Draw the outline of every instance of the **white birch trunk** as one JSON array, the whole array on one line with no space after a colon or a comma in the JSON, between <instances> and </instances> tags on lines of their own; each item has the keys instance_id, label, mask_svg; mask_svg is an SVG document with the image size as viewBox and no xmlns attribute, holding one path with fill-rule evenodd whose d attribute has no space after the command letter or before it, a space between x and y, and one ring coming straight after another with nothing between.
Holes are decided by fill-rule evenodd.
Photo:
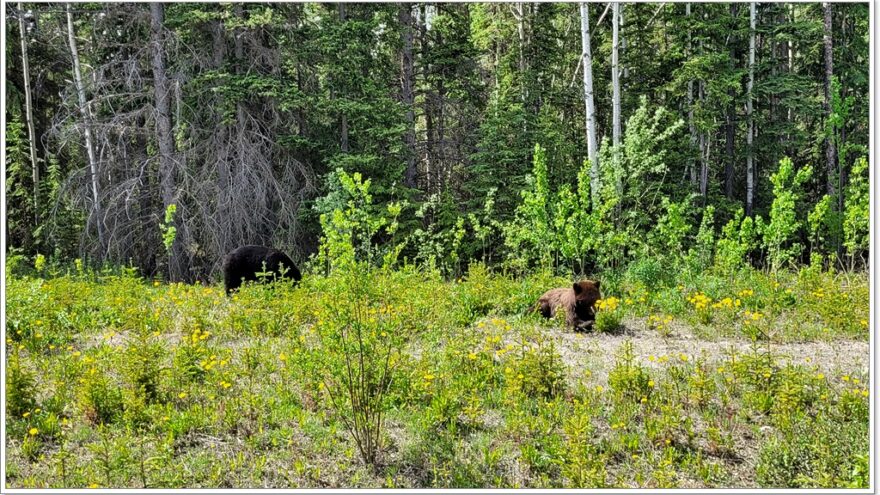
<instances>
[{"instance_id":1,"label":"white birch trunk","mask_svg":"<svg viewBox=\"0 0 880 495\"><path fill-rule=\"evenodd\" d=\"M619 196L623 194L623 186L622 179L624 174L620 170L621 165L620 160L621 128L620 77L619 56L619 30L621 6L619 2L614 2L612 8L612 23L613 27L612 40L612 130L613 152L613 165L616 179L615 182L616 191Z\"/></svg>"},{"instance_id":2,"label":"white birch trunk","mask_svg":"<svg viewBox=\"0 0 880 495\"><path fill-rule=\"evenodd\" d=\"M66 6L66 11L68 30L68 39L72 57L74 72L74 82L77 90L79 109L83 123L86 150L89 163L93 205L96 217L96 225L101 254L102 258L105 248L102 213L100 199L98 167L94 149L90 125L90 112L86 102L85 89L83 85L82 76L75 37L73 18L69 2Z\"/></svg>"},{"instance_id":3,"label":"white birch trunk","mask_svg":"<svg viewBox=\"0 0 880 495\"><path fill-rule=\"evenodd\" d=\"M23 75L23 81L25 96L25 115L28 132L28 137L30 157L32 168L33 190L34 214L35 226L39 224L39 171L36 150L36 140L33 117L33 108L29 69L29 61L28 57L26 27L23 15L23 6L20 1L17 5L19 12L19 25Z\"/></svg>"},{"instance_id":4,"label":"white birch trunk","mask_svg":"<svg viewBox=\"0 0 880 495\"><path fill-rule=\"evenodd\" d=\"M620 12L620 3L614 2L612 8L612 23L613 27L612 42L612 93L613 145L618 148L620 142L620 84L619 77L620 73L619 66L619 34Z\"/></svg>"},{"instance_id":5,"label":"white birch trunk","mask_svg":"<svg viewBox=\"0 0 880 495\"><path fill-rule=\"evenodd\" d=\"M594 101L592 67L592 62L588 8L586 3L580 3L581 24L583 79L586 114L586 121L588 156L591 163L591 169L590 173L591 179L591 197L594 209L597 205L600 186L598 151L596 132L596 119Z\"/></svg>"}]
</instances>

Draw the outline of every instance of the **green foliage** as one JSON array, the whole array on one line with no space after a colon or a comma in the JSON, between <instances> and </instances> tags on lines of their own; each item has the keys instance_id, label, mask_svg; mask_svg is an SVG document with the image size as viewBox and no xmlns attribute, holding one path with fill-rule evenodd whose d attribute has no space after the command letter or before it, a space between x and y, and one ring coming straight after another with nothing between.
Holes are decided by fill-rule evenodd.
<instances>
[{"instance_id":1,"label":"green foliage","mask_svg":"<svg viewBox=\"0 0 880 495\"><path fill-rule=\"evenodd\" d=\"M747 255L758 246L761 228L760 217L755 221L750 217L743 218L743 210L739 209L734 216L722 229L721 234L716 243L716 263L723 271L730 272L740 269L746 261Z\"/></svg>"},{"instance_id":2,"label":"green foliage","mask_svg":"<svg viewBox=\"0 0 880 495\"><path fill-rule=\"evenodd\" d=\"M354 439L363 461L371 465L377 464L382 448L383 416L390 407L386 397L397 373L401 347L406 341L406 325L393 305L390 295L383 292L377 274L366 263L350 264L344 277L335 285L328 305L322 308L328 319L321 321L316 330L321 342L323 384L333 407Z\"/></svg>"},{"instance_id":3,"label":"green foliage","mask_svg":"<svg viewBox=\"0 0 880 495\"><path fill-rule=\"evenodd\" d=\"M825 252L831 252L832 245L833 240L840 237L839 228L841 224L839 220L839 216L832 207L832 197L828 195L824 195L821 200L816 203L814 207L809 213L807 217L807 223L812 252L820 253Z\"/></svg>"},{"instance_id":4,"label":"green foliage","mask_svg":"<svg viewBox=\"0 0 880 495\"><path fill-rule=\"evenodd\" d=\"M762 447L756 471L759 483L765 486L808 488L853 487L867 487L867 480L864 475L864 461L859 453L867 444L868 435L866 429L858 422L833 423L823 415L817 419L804 418L802 422L779 435L772 436ZM811 440L817 436L828 440L820 443Z\"/></svg>"},{"instance_id":5,"label":"green foliage","mask_svg":"<svg viewBox=\"0 0 880 495\"><path fill-rule=\"evenodd\" d=\"M689 200L678 203L670 202L668 198L663 197L662 204L665 212L658 220L656 228L653 234L653 245L658 249L658 253L653 256L667 256L676 257L685 254L684 243L692 228L688 220Z\"/></svg>"},{"instance_id":6,"label":"green foliage","mask_svg":"<svg viewBox=\"0 0 880 495\"><path fill-rule=\"evenodd\" d=\"M29 148L23 117L7 114L5 133L5 180L7 204L11 207L11 214L7 216L7 233L11 244L30 250L37 248L39 240L36 238L34 221L35 209L31 192L33 187L30 172L31 167L30 163Z\"/></svg>"},{"instance_id":7,"label":"green foliage","mask_svg":"<svg viewBox=\"0 0 880 495\"><path fill-rule=\"evenodd\" d=\"M417 228L406 238L406 244L415 247L416 253L414 260L424 266L440 268L444 274L452 276L460 275L462 271L461 262L462 242L466 233L464 216L458 216L452 196L447 191L440 196L434 195L422 204L416 212L416 217L422 220L427 224L426 228ZM485 239L492 227L491 221L487 221L486 227L473 222L474 228L481 227L480 234Z\"/></svg>"},{"instance_id":8,"label":"green foliage","mask_svg":"<svg viewBox=\"0 0 880 495\"><path fill-rule=\"evenodd\" d=\"M714 220L715 208L709 204L703 211L702 221L701 221L694 245L690 250L688 254L689 263L694 271L700 272L712 266L714 259L714 249L716 245L714 227Z\"/></svg>"},{"instance_id":9,"label":"green foliage","mask_svg":"<svg viewBox=\"0 0 880 495\"><path fill-rule=\"evenodd\" d=\"M554 225L551 221L553 205L549 185L547 164L544 149L536 143L534 153L532 174L527 177L527 182L530 187L521 192L522 202L517 208L514 221L508 226L505 241L508 247L517 255L516 262L525 264L519 268L523 269L536 262L543 267L549 267L555 250L555 234Z\"/></svg>"},{"instance_id":10,"label":"green foliage","mask_svg":"<svg viewBox=\"0 0 880 495\"><path fill-rule=\"evenodd\" d=\"M803 245L796 241L795 237L802 225L802 221L797 215L803 193L801 186L812 176L812 167L808 166L802 168L795 173L793 164L790 159L784 158L780 161L778 171L771 176L774 198L770 212L770 220L764 227L762 231L763 241L767 249L771 269L775 271L788 264L794 258L800 255L803 249Z\"/></svg>"},{"instance_id":11,"label":"green foliage","mask_svg":"<svg viewBox=\"0 0 880 495\"><path fill-rule=\"evenodd\" d=\"M615 394L623 400L638 403L649 400L653 386L650 376L646 368L636 363L631 341L625 341L616 351L615 367L609 372L608 382Z\"/></svg>"},{"instance_id":12,"label":"green foliage","mask_svg":"<svg viewBox=\"0 0 880 495\"><path fill-rule=\"evenodd\" d=\"M171 253L172 246L176 237L177 231L176 227L171 224L173 224L177 206L173 202L166 207L164 221L159 225L162 236L163 244L165 246L166 252Z\"/></svg>"},{"instance_id":13,"label":"green foliage","mask_svg":"<svg viewBox=\"0 0 880 495\"><path fill-rule=\"evenodd\" d=\"M869 211L869 205L868 160L863 157L857 160L853 168L850 178L850 183L846 191L846 208L843 222L844 244L850 256L854 257L869 249L869 222L870 218Z\"/></svg>"},{"instance_id":14,"label":"green foliage","mask_svg":"<svg viewBox=\"0 0 880 495\"><path fill-rule=\"evenodd\" d=\"M6 392L5 399L7 416L17 418L26 412L28 412L33 408L36 401L36 385L33 373L23 367L21 360L20 354L17 350L9 354L6 370Z\"/></svg>"},{"instance_id":15,"label":"green foliage","mask_svg":"<svg viewBox=\"0 0 880 495\"><path fill-rule=\"evenodd\" d=\"M554 343L541 335L536 335L531 342L522 342L507 361L504 371L504 378L507 390L513 394L523 394L530 397L540 397L553 398L565 390L565 367Z\"/></svg>"},{"instance_id":16,"label":"green foliage","mask_svg":"<svg viewBox=\"0 0 880 495\"><path fill-rule=\"evenodd\" d=\"M321 225L323 230L316 262L328 272L339 269L345 270L360 261L375 263L381 260L387 267L394 263L401 247L393 244L384 248L374 243L374 237L382 231L391 237L396 233L398 226L397 218L401 212L401 204L389 202L384 213L373 203L373 197L370 191L371 179L364 180L359 171L350 175L340 168L332 175L336 178L334 187L329 194L315 205L315 209L320 212Z\"/></svg>"},{"instance_id":17,"label":"green foliage","mask_svg":"<svg viewBox=\"0 0 880 495\"><path fill-rule=\"evenodd\" d=\"M615 333L622 329L621 324L623 316L623 312L621 307L619 298L606 296L597 302L596 307L596 317L594 327L597 332L604 333ZM605 291L609 290L606 286Z\"/></svg>"},{"instance_id":18,"label":"green foliage","mask_svg":"<svg viewBox=\"0 0 880 495\"><path fill-rule=\"evenodd\" d=\"M616 195L617 227L624 230L628 227L638 232L648 231L656 217L652 205L662 203L667 185L665 181L672 163L679 159L679 150L682 146L684 122L663 106L650 106L646 96L641 96L638 107L627 120L620 150L612 150L606 140L602 143L600 163L615 165L603 167L603 201L611 201Z\"/></svg>"},{"instance_id":19,"label":"green foliage","mask_svg":"<svg viewBox=\"0 0 880 495\"><path fill-rule=\"evenodd\" d=\"M592 251L601 249L599 226L601 222L598 214L593 212L591 208L590 175L590 162L585 160L578 172L575 193L566 188L562 188L558 192L553 223L557 233L560 254L563 259L572 260L576 271L583 272L586 264L587 258Z\"/></svg>"},{"instance_id":20,"label":"green foliage","mask_svg":"<svg viewBox=\"0 0 880 495\"><path fill-rule=\"evenodd\" d=\"M469 213L468 218L473 230L475 239L478 245L482 263L486 264L492 261L492 247L498 243L504 224L496 218L495 203L495 195L498 188L490 188L487 193L482 208L478 216L474 213Z\"/></svg>"},{"instance_id":21,"label":"green foliage","mask_svg":"<svg viewBox=\"0 0 880 495\"><path fill-rule=\"evenodd\" d=\"M40 184L32 184L16 15L7 15L6 234L6 475L9 488L144 488L286 486L574 488L731 486L865 488L869 485L870 395L862 352L870 336L867 274L836 272L844 245L852 269L864 267L869 251L869 182L868 155L869 5L834 5L835 72L830 91L831 118L820 119L822 86L822 8L814 4L757 4L761 47L797 47L791 59L784 50L762 50L755 71L755 143L744 149L745 63L750 34L746 6L722 4L665 5L625 4L622 109L625 135L618 150L602 141L600 190L590 189L577 4L166 4L166 66L174 81L175 204L163 213L152 123L155 96L146 6L82 4L72 15L85 79L93 142L101 144L98 183L103 215L96 213L80 114L69 109L73 86L64 14L53 5L30 4L40 25L28 37ZM300 284L250 285L228 298L217 287L144 280L134 274L156 274L162 251L184 240L182 267L204 279L223 248L254 237L317 253ZM593 334L573 333L532 314L537 298L549 288L570 286L574 274L600 278L604 295ZM598 135L610 135L610 31L605 23L591 30ZM810 175L793 164L816 163L828 138L838 147L837 170ZM756 159L754 217L735 211L745 198L744 154ZM698 205L690 174L699 164L708 165L709 189ZM822 351L824 341L846 342L833 356ZM185 229L174 219L176 207L188 212ZM613 348L623 328L629 340L612 356ZM96 224L107 228L104 246L97 243ZM587 4L593 22L604 7ZM839 196L824 197L828 180ZM694 144L684 125L692 117Z\"/></svg>"}]
</instances>

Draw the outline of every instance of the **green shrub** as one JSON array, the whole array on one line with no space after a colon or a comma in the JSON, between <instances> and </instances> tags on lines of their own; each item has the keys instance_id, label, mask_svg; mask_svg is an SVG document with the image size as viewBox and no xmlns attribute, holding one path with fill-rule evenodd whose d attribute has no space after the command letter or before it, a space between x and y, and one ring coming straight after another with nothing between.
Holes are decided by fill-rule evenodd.
<instances>
[{"instance_id":1,"label":"green shrub","mask_svg":"<svg viewBox=\"0 0 880 495\"><path fill-rule=\"evenodd\" d=\"M768 250L768 255L771 269L775 271L786 265L794 258L800 255L804 247L794 239L802 226L802 222L797 213L803 193L801 186L812 176L812 166L805 166L795 173L794 167L790 159L784 158L780 162L777 172L771 175L774 199L771 206L769 223L765 225L762 232L764 244Z\"/></svg>"},{"instance_id":2,"label":"green shrub","mask_svg":"<svg viewBox=\"0 0 880 495\"><path fill-rule=\"evenodd\" d=\"M606 298L600 299L596 304L596 317L594 325L594 329L598 332L603 333L613 333L617 332L621 329L622 311L619 298L611 296Z\"/></svg>"},{"instance_id":3,"label":"green shrub","mask_svg":"<svg viewBox=\"0 0 880 495\"><path fill-rule=\"evenodd\" d=\"M5 398L6 402L6 411L7 417L14 418L20 418L23 414L32 410L36 402L36 385L33 373L24 367L21 360L18 350L12 350L9 354L6 370L6 394Z\"/></svg>"},{"instance_id":4,"label":"green shrub","mask_svg":"<svg viewBox=\"0 0 880 495\"><path fill-rule=\"evenodd\" d=\"M631 340L626 340L616 351L615 367L609 372L608 383L617 396L629 401L638 403L648 400L653 390L653 383L646 368L636 363Z\"/></svg>"},{"instance_id":5,"label":"green shrub","mask_svg":"<svg viewBox=\"0 0 880 495\"><path fill-rule=\"evenodd\" d=\"M510 392L521 393L530 397L542 397L551 398L563 391L565 387L565 367L554 342L544 337L540 334L536 334L531 340L524 340L518 344L518 348L512 350L504 364L504 375L507 388Z\"/></svg>"},{"instance_id":6,"label":"green shrub","mask_svg":"<svg viewBox=\"0 0 880 495\"><path fill-rule=\"evenodd\" d=\"M110 377L103 373L99 373L96 368L91 368L82 380L79 390L79 406L88 421L97 425L114 423L123 416L123 390L113 383Z\"/></svg>"}]
</instances>

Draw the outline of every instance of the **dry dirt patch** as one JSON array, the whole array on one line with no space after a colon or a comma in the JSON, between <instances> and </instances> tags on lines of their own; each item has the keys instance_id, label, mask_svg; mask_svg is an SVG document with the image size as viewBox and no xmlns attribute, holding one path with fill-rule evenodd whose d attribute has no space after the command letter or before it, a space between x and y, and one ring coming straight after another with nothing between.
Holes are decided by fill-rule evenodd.
<instances>
[{"instance_id":1,"label":"dry dirt patch","mask_svg":"<svg viewBox=\"0 0 880 495\"><path fill-rule=\"evenodd\" d=\"M691 358L703 358L710 362L721 361L730 355L731 349L739 354L748 353L753 347L753 343L745 339L725 339L713 341L699 339L686 330L677 332L675 336L663 337L656 332L649 330L638 320L623 321L627 330L620 334L576 333L553 328L542 329L546 335L554 340L571 377L583 377L586 370L590 371L591 381L605 384L608 373L615 363L615 351L627 340L632 343L634 356L639 363L650 368L660 368L659 360L649 360L650 356L658 357L665 355L678 358L682 353ZM838 373L868 375L870 361L869 342L854 340L834 340L828 341L785 343L770 343L768 348L784 362L816 366L829 376Z\"/></svg>"}]
</instances>

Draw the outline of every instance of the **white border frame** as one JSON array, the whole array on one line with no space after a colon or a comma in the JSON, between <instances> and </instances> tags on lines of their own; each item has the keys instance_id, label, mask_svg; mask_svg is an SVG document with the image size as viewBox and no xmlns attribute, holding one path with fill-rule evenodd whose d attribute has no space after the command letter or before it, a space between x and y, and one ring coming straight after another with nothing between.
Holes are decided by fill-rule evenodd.
<instances>
[{"instance_id":1,"label":"white border frame","mask_svg":"<svg viewBox=\"0 0 880 495\"><path fill-rule=\"evenodd\" d=\"M876 213L877 181L877 151L876 116L878 112L876 98L877 91L880 87L875 76L878 42L876 16L876 0L869 0L869 64L869 148L870 222L869 273L870 326L871 332L869 339L870 359L870 388L871 392L869 428L872 436L869 446L870 463L870 483L868 489L738 489L730 488L708 489L354 489L176 489L38 489L6 488L6 420L5 416L6 328L5 300L6 232L5 116L6 72L5 50L0 53L4 73L0 78L0 101L3 101L4 111L0 117L0 155L2 159L3 174L0 178L0 212L2 216L0 238L0 297L3 303L0 308L3 341L0 368L0 392L2 396L2 406L0 410L0 435L3 439L0 448L0 492L25 494L32 493L228 493L366 493L505 493L510 492L533 493L731 493L874 493L877 486L876 478L877 472L875 413L879 389L875 380L876 312L877 301L875 259L875 252L877 245ZM0 33L2 40L6 40L5 0L4 0ZM773 0L760 3L818 3L800 0L781 2ZM844 0L833 3L867 3L856 0ZM636 0L623 3L659 3ZM728 3L721 0L709 0L704 3ZM337 3L339 0L323 0L327 3ZM445 0L451 3L458 3L464 0ZM680 0L673 0L666 3L685 3ZM45 2L23 1L22 3L41 3ZM122 3L113 0L102 3ZM550 0L537 0L542 3Z\"/></svg>"}]
</instances>

